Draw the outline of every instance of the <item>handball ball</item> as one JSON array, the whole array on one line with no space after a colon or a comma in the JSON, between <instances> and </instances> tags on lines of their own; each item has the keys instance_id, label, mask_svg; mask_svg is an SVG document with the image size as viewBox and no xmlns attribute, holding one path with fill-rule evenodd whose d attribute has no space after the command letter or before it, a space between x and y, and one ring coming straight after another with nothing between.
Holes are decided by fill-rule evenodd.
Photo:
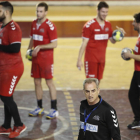
<instances>
[{"instance_id":1,"label":"handball ball","mask_svg":"<svg viewBox=\"0 0 140 140\"><path fill-rule=\"evenodd\" d=\"M124 48L123 50L122 48L121 57L125 60L130 60L130 58L126 58L124 57L124 53L128 52L126 51L131 51L129 52L133 54L133 50L128 48Z\"/></svg>"},{"instance_id":2,"label":"handball ball","mask_svg":"<svg viewBox=\"0 0 140 140\"><path fill-rule=\"evenodd\" d=\"M121 41L122 40L124 36L122 32L119 30L114 30L112 36L115 41Z\"/></svg>"},{"instance_id":3,"label":"handball ball","mask_svg":"<svg viewBox=\"0 0 140 140\"><path fill-rule=\"evenodd\" d=\"M33 50L32 49L28 49L26 53L26 56L28 60L32 61L32 52Z\"/></svg>"}]
</instances>

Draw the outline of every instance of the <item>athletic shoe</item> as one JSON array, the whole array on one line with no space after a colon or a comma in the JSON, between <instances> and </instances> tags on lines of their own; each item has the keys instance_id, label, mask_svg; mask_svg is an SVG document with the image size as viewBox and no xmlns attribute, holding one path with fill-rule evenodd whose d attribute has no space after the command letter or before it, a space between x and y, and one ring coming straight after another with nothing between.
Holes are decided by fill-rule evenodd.
<instances>
[{"instance_id":1,"label":"athletic shoe","mask_svg":"<svg viewBox=\"0 0 140 140\"><path fill-rule=\"evenodd\" d=\"M19 127L15 126L14 127L14 128L12 132L10 133L9 138L14 138L18 136L22 133L28 128L23 124L23 126L17 126Z\"/></svg>"},{"instance_id":2,"label":"athletic shoe","mask_svg":"<svg viewBox=\"0 0 140 140\"><path fill-rule=\"evenodd\" d=\"M47 119L52 119L56 118L59 114L57 110L53 109L50 109L49 115L48 113L46 116Z\"/></svg>"},{"instance_id":3,"label":"athletic shoe","mask_svg":"<svg viewBox=\"0 0 140 140\"><path fill-rule=\"evenodd\" d=\"M12 131L12 129L11 128L5 129L2 125L0 128L0 134L4 134L9 135Z\"/></svg>"},{"instance_id":4,"label":"athletic shoe","mask_svg":"<svg viewBox=\"0 0 140 140\"><path fill-rule=\"evenodd\" d=\"M33 116L42 115L44 114L44 108L40 108L38 107L34 110L29 112L29 116Z\"/></svg>"},{"instance_id":5,"label":"athletic shoe","mask_svg":"<svg viewBox=\"0 0 140 140\"><path fill-rule=\"evenodd\" d=\"M129 124L128 127L127 125L128 129L140 129L140 121L135 121L135 120L131 123L133 124Z\"/></svg>"}]
</instances>

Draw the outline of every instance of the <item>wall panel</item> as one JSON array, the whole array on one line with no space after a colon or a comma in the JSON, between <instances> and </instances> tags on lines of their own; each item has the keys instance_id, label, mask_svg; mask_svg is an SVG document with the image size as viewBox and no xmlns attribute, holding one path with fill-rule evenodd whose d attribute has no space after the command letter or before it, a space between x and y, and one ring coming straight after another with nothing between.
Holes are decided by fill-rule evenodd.
<instances>
[{"instance_id":1,"label":"wall panel","mask_svg":"<svg viewBox=\"0 0 140 140\"><path fill-rule=\"evenodd\" d=\"M56 26L57 27L57 31L58 37L81 37L83 25L85 24L85 21L60 21L62 22L56 21L58 22L53 22ZM126 30L126 35L124 36L129 37L138 36L138 33L135 31L134 30L132 25L132 21L111 21L112 27L114 31L116 28L116 26L124 28L125 32ZM29 37L30 33L31 26L31 22L17 22L21 28L23 37L25 38Z\"/></svg>"}]
</instances>

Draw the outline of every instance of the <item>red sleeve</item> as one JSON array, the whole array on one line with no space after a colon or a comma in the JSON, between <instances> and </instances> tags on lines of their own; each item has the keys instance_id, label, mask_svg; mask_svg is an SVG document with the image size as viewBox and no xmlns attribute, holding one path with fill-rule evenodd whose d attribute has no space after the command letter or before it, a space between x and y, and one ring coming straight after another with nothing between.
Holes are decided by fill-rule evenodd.
<instances>
[{"instance_id":1,"label":"red sleeve","mask_svg":"<svg viewBox=\"0 0 140 140\"><path fill-rule=\"evenodd\" d=\"M9 34L9 38L10 44L15 43L21 43L22 34L21 30L19 26L14 26L10 29Z\"/></svg>"},{"instance_id":2,"label":"red sleeve","mask_svg":"<svg viewBox=\"0 0 140 140\"><path fill-rule=\"evenodd\" d=\"M54 24L50 24L48 27L48 32L50 40L50 42L52 42L56 40L57 40L57 30Z\"/></svg>"},{"instance_id":3,"label":"red sleeve","mask_svg":"<svg viewBox=\"0 0 140 140\"><path fill-rule=\"evenodd\" d=\"M91 35L90 30L90 26L86 25L83 27L82 33L82 37L85 38L90 38L90 33Z\"/></svg>"},{"instance_id":4,"label":"red sleeve","mask_svg":"<svg viewBox=\"0 0 140 140\"><path fill-rule=\"evenodd\" d=\"M33 21L31 27L30 35L32 38L33 32Z\"/></svg>"}]
</instances>

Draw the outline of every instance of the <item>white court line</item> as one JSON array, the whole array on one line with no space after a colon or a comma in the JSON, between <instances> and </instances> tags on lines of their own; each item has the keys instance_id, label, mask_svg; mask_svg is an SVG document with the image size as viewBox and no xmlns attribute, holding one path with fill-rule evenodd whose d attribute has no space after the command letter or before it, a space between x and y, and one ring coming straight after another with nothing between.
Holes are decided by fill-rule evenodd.
<instances>
[{"instance_id":1,"label":"white court line","mask_svg":"<svg viewBox=\"0 0 140 140\"><path fill-rule=\"evenodd\" d=\"M45 136L41 138L35 139L31 139L34 140L41 140L48 139L52 137L60 134L66 130L68 129L69 125L69 123L61 116L56 117L62 122L62 128L56 132L48 136ZM26 110L30 110L28 111L33 110L33 108L19 107L17 108L19 109ZM47 114L49 112L45 111L43 111ZM3 108L3 106L0 106L0 108Z\"/></svg>"}]
</instances>

